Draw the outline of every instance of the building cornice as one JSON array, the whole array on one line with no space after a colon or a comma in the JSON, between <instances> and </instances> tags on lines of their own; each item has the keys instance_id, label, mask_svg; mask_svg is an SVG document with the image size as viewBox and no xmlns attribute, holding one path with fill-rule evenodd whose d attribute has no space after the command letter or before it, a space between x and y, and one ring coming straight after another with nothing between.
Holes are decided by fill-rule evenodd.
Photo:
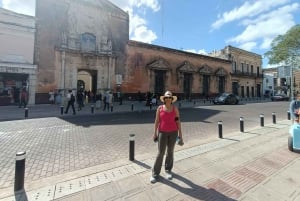
<instances>
[{"instance_id":1,"label":"building cornice","mask_svg":"<svg viewBox=\"0 0 300 201\"><path fill-rule=\"evenodd\" d=\"M217 60L220 62L227 63L231 63L231 61L226 59L223 59L215 57L204 55L188 52L180 50L170 48L161 46L155 45L150 44L137 41L129 40L127 44L130 46L135 47L140 47L154 50L170 52L170 53L179 55L196 57L209 60Z\"/></svg>"}]
</instances>

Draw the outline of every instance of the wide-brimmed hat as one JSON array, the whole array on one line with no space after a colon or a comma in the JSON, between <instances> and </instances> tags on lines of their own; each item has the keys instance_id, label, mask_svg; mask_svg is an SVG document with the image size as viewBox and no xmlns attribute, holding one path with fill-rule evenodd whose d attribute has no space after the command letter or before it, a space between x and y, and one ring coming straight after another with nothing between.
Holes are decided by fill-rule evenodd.
<instances>
[{"instance_id":1,"label":"wide-brimmed hat","mask_svg":"<svg viewBox=\"0 0 300 201\"><path fill-rule=\"evenodd\" d=\"M172 97L172 103L176 102L177 100L177 96L173 96L171 92L170 91L166 91L164 95L162 96L160 96L160 101L165 102L164 98L167 97Z\"/></svg>"}]
</instances>

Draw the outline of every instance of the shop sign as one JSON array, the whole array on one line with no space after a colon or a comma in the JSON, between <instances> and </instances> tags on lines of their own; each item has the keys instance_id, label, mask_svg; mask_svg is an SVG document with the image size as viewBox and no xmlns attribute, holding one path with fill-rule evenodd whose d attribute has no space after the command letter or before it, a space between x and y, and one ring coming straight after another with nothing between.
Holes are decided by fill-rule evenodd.
<instances>
[{"instance_id":1,"label":"shop sign","mask_svg":"<svg viewBox=\"0 0 300 201\"><path fill-rule=\"evenodd\" d=\"M18 68L10 67L0 67L0 72L14 73L18 73L19 71L19 69Z\"/></svg>"}]
</instances>

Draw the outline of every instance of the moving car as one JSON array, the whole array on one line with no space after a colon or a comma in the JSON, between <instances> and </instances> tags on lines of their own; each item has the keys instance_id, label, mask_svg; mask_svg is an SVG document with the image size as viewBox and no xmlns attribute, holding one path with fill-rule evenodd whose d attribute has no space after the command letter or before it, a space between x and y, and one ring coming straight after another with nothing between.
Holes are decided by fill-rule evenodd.
<instances>
[{"instance_id":1,"label":"moving car","mask_svg":"<svg viewBox=\"0 0 300 201\"><path fill-rule=\"evenodd\" d=\"M239 97L234 94L230 93L223 93L218 96L216 97L215 98L213 101L214 104L238 104L239 102Z\"/></svg>"},{"instance_id":2,"label":"moving car","mask_svg":"<svg viewBox=\"0 0 300 201\"><path fill-rule=\"evenodd\" d=\"M284 94L277 94L273 96L271 96L271 100L274 101L289 101L289 97Z\"/></svg>"}]
</instances>

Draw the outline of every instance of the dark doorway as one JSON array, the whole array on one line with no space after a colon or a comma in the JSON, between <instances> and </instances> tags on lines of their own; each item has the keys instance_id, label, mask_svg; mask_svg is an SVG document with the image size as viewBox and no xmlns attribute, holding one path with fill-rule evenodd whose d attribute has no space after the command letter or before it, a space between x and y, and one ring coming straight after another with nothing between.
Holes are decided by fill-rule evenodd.
<instances>
[{"instance_id":1,"label":"dark doorway","mask_svg":"<svg viewBox=\"0 0 300 201\"><path fill-rule=\"evenodd\" d=\"M241 96L244 98L245 97L244 86L241 86Z\"/></svg>"},{"instance_id":2,"label":"dark doorway","mask_svg":"<svg viewBox=\"0 0 300 201\"><path fill-rule=\"evenodd\" d=\"M261 90L261 85L259 84L255 85L258 87L256 87L257 93L257 97L261 97L261 93L260 88Z\"/></svg>"},{"instance_id":3,"label":"dark doorway","mask_svg":"<svg viewBox=\"0 0 300 201\"><path fill-rule=\"evenodd\" d=\"M85 82L82 80L78 80L77 83L77 89L79 90L80 89L84 91L85 89Z\"/></svg>"},{"instance_id":4,"label":"dark doorway","mask_svg":"<svg viewBox=\"0 0 300 201\"><path fill-rule=\"evenodd\" d=\"M232 82L232 93L236 95L238 95L238 90L239 86L238 82Z\"/></svg>"},{"instance_id":5,"label":"dark doorway","mask_svg":"<svg viewBox=\"0 0 300 201\"><path fill-rule=\"evenodd\" d=\"M165 87L165 79L166 71L156 70L155 73L155 80L154 93L158 95L162 95L164 93Z\"/></svg>"},{"instance_id":6,"label":"dark doorway","mask_svg":"<svg viewBox=\"0 0 300 201\"><path fill-rule=\"evenodd\" d=\"M225 92L225 77L223 76L219 76L218 79L219 77L218 82L218 92L221 93Z\"/></svg>"},{"instance_id":7,"label":"dark doorway","mask_svg":"<svg viewBox=\"0 0 300 201\"><path fill-rule=\"evenodd\" d=\"M202 84L203 90L203 96L207 97L209 95L210 77L209 75L203 75L203 80Z\"/></svg>"},{"instance_id":8,"label":"dark doorway","mask_svg":"<svg viewBox=\"0 0 300 201\"><path fill-rule=\"evenodd\" d=\"M192 74L190 73L184 73L183 87L184 95L186 99L190 99L191 97L191 90L192 78Z\"/></svg>"},{"instance_id":9,"label":"dark doorway","mask_svg":"<svg viewBox=\"0 0 300 201\"><path fill-rule=\"evenodd\" d=\"M84 69L80 69L78 70L77 81L77 89L78 91L83 84L84 90L89 91L89 90L95 94L97 90L97 70Z\"/></svg>"},{"instance_id":10,"label":"dark doorway","mask_svg":"<svg viewBox=\"0 0 300 201\"><path fill-rule=\"evenodd\" d=\"M249 86L247 86L246 91L247 97L250 97L250 93Z\"/></svg>"}]
</instances>

